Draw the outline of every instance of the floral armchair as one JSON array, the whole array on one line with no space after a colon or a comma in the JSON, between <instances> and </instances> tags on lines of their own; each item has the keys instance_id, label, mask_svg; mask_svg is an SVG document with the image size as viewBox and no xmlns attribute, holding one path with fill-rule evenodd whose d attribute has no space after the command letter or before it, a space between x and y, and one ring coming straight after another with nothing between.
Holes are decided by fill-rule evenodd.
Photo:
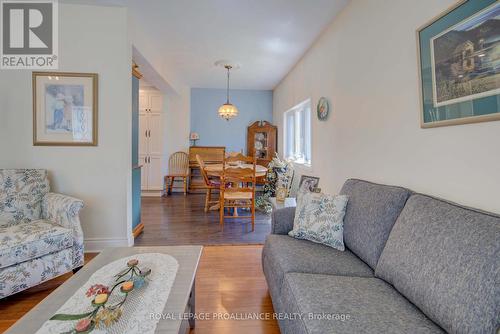
<instances>
[{"instance_id":1,"label":"floral armchair","mask_svg":"<svg viewBox=\"0 0 500 334\"><path fill-rule=\"evenodd\" d=\"M46 170L36 169L0 169L0 299L41 283L70 271L77 269L83 265L83 236L78 213L83 206L83 201L71 197L49 192L50 189Z\"/></svg>"}]
</instances>

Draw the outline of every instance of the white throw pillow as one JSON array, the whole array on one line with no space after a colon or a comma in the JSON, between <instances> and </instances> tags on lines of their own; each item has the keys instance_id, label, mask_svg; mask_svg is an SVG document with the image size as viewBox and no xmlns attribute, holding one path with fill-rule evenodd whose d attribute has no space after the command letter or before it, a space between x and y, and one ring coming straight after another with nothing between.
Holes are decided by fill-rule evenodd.
<instances>
[{"instance_id":1,"label":"white throw pillow","mask_svg":"<svg viewBox=\"0 0 500 334\"><path fill-rule=\"evenodd\" d=\"M295 238L308 240L314 242L324 244L339 250L344 251L345 249L343 241L343 223L348 197L344 195L331 195L309 192L311 193L302 193L297 204L293 228L289 235Z\"/></svg>"}]
</instances>

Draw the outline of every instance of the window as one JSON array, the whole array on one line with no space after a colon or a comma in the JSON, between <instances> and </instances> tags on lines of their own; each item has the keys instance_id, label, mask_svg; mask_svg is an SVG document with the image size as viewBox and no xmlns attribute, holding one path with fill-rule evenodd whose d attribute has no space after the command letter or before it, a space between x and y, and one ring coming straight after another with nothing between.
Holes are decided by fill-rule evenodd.
<instances>
[{"instance_id":1,"label":"window","mask_svg":"<svg viewBox=\"0 0 500 334\"><path fill-rule=\"evenodd\" d=\"M285 112L284 117L284 130L285 158L300 164L311 165L311 101L308 99Z\"/></svg>"}]
</instances>

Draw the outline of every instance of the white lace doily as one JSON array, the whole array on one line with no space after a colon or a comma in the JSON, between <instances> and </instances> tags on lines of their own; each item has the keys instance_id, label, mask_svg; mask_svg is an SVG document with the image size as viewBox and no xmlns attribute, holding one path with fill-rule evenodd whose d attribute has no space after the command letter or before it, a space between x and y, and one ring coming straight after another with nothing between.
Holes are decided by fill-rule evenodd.
<instances>
[{"instance_id":1,"label":"white lace doily","mask_svg":"<svg viewBox=\"0 0 500 334\"><path fill-rule=\"evenodd\" d=\"M138 333L153 334L159 321L158 317L151 317L151 313L161 313L165 306L178 269L178 261L170 255L157 253L143 253L123 258L110 263L97 270L81 288L75 292L56 313L75 314L89 312L93 309L91 305L92 298L86 297L85 293L93 284L102 284L112 287L115 282L115 275L127 267L128 259L139 259L139 268L151 268L152 271L143 287L134 290L129 294L125 303L122 308L123 312L118 322L105 329L96 329L91 333L102 334L134 334ZM62 333L72 330L78 320L70 321L47 320L36 333L41 334L51 334ZM116 288L109 299L109 305L113 305L122 300L123 296Z\"/></svg>"}]
</instances>

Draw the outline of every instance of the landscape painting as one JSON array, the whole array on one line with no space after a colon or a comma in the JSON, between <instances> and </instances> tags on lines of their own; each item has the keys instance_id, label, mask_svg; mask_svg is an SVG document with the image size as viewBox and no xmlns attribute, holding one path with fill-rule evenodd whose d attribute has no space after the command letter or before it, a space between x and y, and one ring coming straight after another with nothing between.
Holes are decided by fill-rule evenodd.
<instances>
[{"instance_id":1,"label":"landscape painting","mask_svg":"<svg viewBox=\"0 0 500 334\"><path fill-rule=\"evenodd\" d=\"M495 95L500 92L500 4L496 3L437 35L430 40L432 69L433 107L438 107L471 100L481 97Z\"/></svg>"}]
</instances>

